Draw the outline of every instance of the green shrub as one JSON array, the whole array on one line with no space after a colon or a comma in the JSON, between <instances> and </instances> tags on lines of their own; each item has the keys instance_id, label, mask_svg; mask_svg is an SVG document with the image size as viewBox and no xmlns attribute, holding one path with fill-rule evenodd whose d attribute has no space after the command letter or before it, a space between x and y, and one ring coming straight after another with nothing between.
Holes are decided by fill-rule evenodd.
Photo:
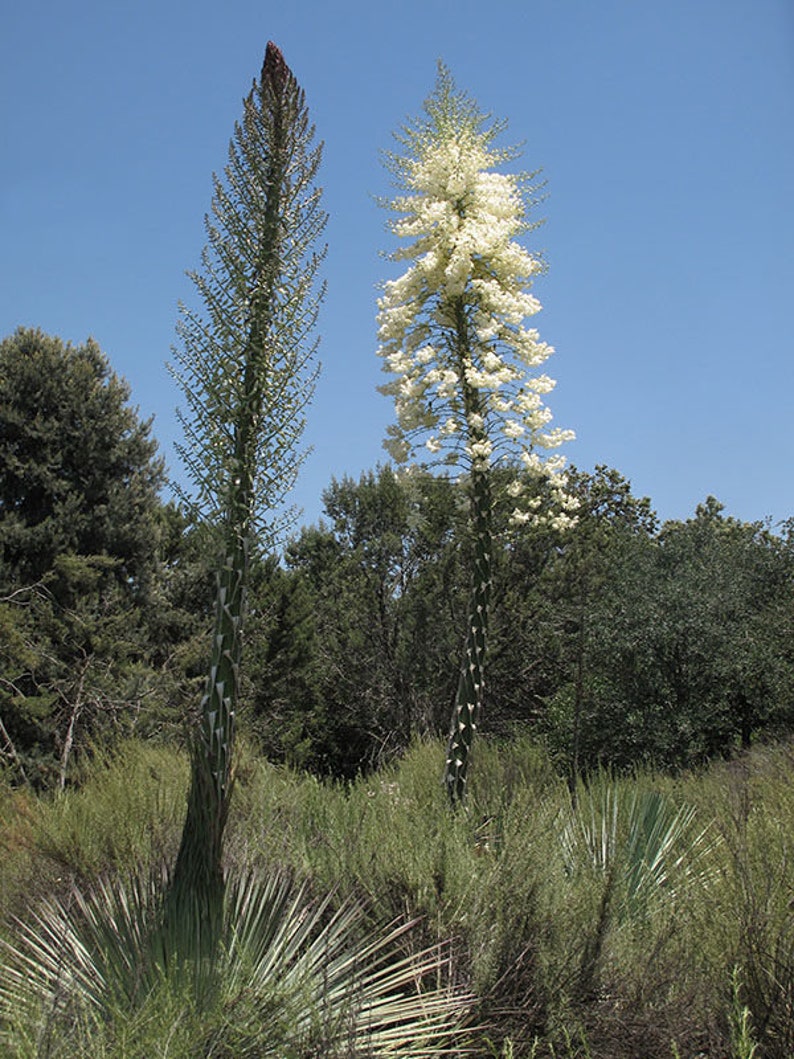
<instances>
[{"instance_id":1,"label":"green shrub","mask_svg":"<svg viewBox=\"0 0 794 1059\"><path fill-rule=\"evenodd\" d=\"M443 974L477 995L471 1022L482 1027L474 1055L559 1056L590 1054L595 1059L668 1059L706 1053L734 1058L738 1040L759 1059L788 1059L794 1052L790 1014L794 1007L794 783L794 752L790 746L761 747L734 761L671 777L647 772L618 780L599 774L577 790L576 807L543 751L527 740L499 746L484 739L476 745L477 760L466 810L451 812L439 779L443 745L418 741L398 763L347 784L327 783L260 759L241 744L227 846L228 872L238 879L251 866L261 879L285 873L325 905L327 917L352 901L363 910L356 934L396 918L422 920L399 944L406 955L440 943L449 955ZM19 912L28 893L68 897L71 878L87 881L173 858L185 802L186 762L177 752L149 745L129 744L111 758L100 758L82 786L54 799L7 791L0 809L0 880L5 936L11 937L10 913ZM156 1042L175 997L166 992L141 1009L130 1039ZM181 1015L172 1039L192 1040Z\"/></svg>"},{"instance_id":2,"label":"green shrub","mask_svg":"<svg viewBox=\"0 0 794 1059\"><path fill-rule=\"evenodd\" d=\"M110 870L123 871L133 866L147 866L171 853L178 839L183 815L187 777L187 763L184 757L170 748L130 741L111 754L98 753L84 769L84 781L81 786L43 802L35 832L36 847L65 871L79 878L91 878Z\"/></svg>"}]
</instances>

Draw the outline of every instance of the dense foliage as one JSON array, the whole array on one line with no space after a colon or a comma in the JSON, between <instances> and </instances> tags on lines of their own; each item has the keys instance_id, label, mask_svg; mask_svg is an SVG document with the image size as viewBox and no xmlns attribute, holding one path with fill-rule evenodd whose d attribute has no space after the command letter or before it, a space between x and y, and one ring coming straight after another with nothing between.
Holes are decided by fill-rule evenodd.
<instances>
[{"instance_id":1,"label":"dense foliage","mask_svg":"<svg viewBox=\"0 0 794 1059\"><path fill-rule=\"evenodd\" d=\"M680 768L788 731L794 721L793 603L794 537L792 527L740 522L709 497L689 520L659 524L647 498L637 498L619 472L601 466L592 472L571 471L568 487L579 501L579 524L563 538L543 526L511 526L510 472L495 480L493 617L485 731L501 737L522 729L544 739L563 769L574 775L599 765L630 768L640 762ZM127 731L179 731L178 721L198 693L211 615L216 539L208 527L195 526L157 494L163 475L148 428L128 405L129 391L94 345L75 349L35 332L21 332L2 344L3 491L0 497L2 668L0 675L0 749L13 780L65 784L75 753ZM330 775L352 777L405 749L414 735L443 732L454 699L460 625L466 611L471 538L465 504L452 480L426 472L399 473L383 466L356 479L334 480L324 493L324 518L293 537L281 556L253 559L242 721L270 757ZM37 443L64 434L64 446Z\"/></svg>"},{"instance_id":2,"label":"dense foliage","mask_svg":"<svg viewBox=\"0 0 794 1059\"><path fill-rule=\"evenodd\" d=\"M151 711L155 693L162 704L171 697L173 668L162 674L173 650L186 641L194 620L171 601L167 567L185 521L158 495L165 477L150 427L129 404L130 387L115 374L94 340L75 347L35 330L21 329L0 344L0 700L0 751L17 778L39 783L65 782L71 755L91 738L106 739L113 733L155 723Z\"/></svg>"},{"instance_id":3,"label":"dense foliage","mask_svg":"<svg viewBox=\"0 0 794 1059\"><path fill-rule=\"evenodd\" d=\"M110 555L117 563L117 579L144 591L153 561L152 531L158 491L163 483L163 464L156 456L156 444L151 437L151 421L141 422L129 403L130 389L115 373L93 339L76 348L35 330L21 328L0 344L0 501L4 569L18 581L33 585L51 570L59 554Z\"/></svg>"},{"instance_id":4,"label":"dense foliage","mask_svg":"<svg viewBox=\"0 0 794 1059\"><path fill-rule=\"evenodd\" d=\"M633 497L629 483L613 470L601 467L590 473L571 471L570 488L580 500L580 523L563 538L542 527L510 527L510 497L496 502L492 647L485 731L502 736L521 728L544 738L560 763L576 774L600 765L630 768L640 762L680 768L748 745L757 735L784 733L792 723L794 540L787 526L781 535L762 523L743 523L726 515L712 497L689 520L659 525L648 500ZM442 731L454 694L459 622L467 603L467 554L472 544L455 484L427 473L397 476L388 466L354 480L334 481L324 495L326 518L303 531L286 549L284 567L272 564L257 589L257 624L252 645L256 675L248 702L265 749L279 758L347 777L407 746L413 734Z\"/></svg>"},{"instance_id":5,"label":"dense foliage","mask_svg":"<svg viewBox=\"0 0 794 1059\"><path fill-rule=\"evenodd\" d=\"M271 765L242 746L227 852L231 869L253 865L281 891L284 870L315 894L333 894L319 923L318 907L287 899L261 909L263 924L276 921L252 982L232 949L223 958L228 975L202 1006L186 988L155 989L125 1018L96 977L106 967L106 951L64 947L82 928L80 914L118 900L107 879L147 879L179 842L188 772L185 756L150 743L128 743L111 759L96 758L84 785L55 800L0 786L0 934L31 955L9 917L35 905L51 930L44 955L83 972L79 985L98 990L98 1005L81 1022L60 1002L38 1019L36 1002L43 974L22 990L7 951L0 962L0 1054L72 1059L274 1055L291 1059L407 1054L432 1055L414 1031L396 1052L358 1046L352 1021L341 1047L329 1047L317 1033L336 1004L339 961L317 969L330 994L326 1002L311 971L302 981L284 965L284 948L295 952L294 973L304 962L293 941L298 922L320 928L356 904L387 939L394 916L421 920L397 940L397 953L415 963L432 945L438 955L435 983L453 982L471 992L456 1054L481 1059L789 1059L794 1052L794 958L791 899L794 882L794 751L790 743L756 748L736 759L672 778L645 770L619 780L602 773L577 786L577 809L550 759L528 738L496 743L482 737L466 813L450 814L438 776L445 749L440 741L415 744L398 763L348 784L321 783L309 775ZM128 915L141 893L133 889L116 930L126 947L137 944ZM357 958L374 935L360 923L347 951ZM311 933L314 951L332 952L337 936ZM264 1003L257 1007L251 985L265 986ZM429 1011L414 992L412 1008L417 1017ZM247 940L252 909L243 906L244 936ZM77 904L71 885L76 879L85 897Z\"/></svg>"}]
</instances>

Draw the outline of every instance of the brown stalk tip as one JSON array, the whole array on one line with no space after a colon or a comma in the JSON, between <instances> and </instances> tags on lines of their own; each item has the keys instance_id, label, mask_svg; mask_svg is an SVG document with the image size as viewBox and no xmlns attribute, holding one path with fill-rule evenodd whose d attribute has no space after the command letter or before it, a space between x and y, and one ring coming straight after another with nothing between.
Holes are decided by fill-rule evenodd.
<instances>
[{"instance_id":1,"label":"brown stalk tip","mask_svg":"<svg viewBox=\"0 0 794 1059\"><path fill-rule=\"evenodd\" d=\"M290 72L281 51L273 41L267 43L264 62L262 70L262 82L270 82L274 90L280 92L288 80Z\"/></svg>"}]
</instances>

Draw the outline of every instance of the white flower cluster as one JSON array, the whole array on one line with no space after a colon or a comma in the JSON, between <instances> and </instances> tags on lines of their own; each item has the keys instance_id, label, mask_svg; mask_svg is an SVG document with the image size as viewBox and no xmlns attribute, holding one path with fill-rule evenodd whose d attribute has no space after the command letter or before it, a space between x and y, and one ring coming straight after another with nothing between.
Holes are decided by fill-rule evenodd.
<instances>
[{"instance_id":1,"label":"white flower cluster","mask_svg":"<svg viewBox=\"0 0 794 1059\"><path fill-rule=\"evenodd\" d=\"M552 479L552 488L564 499L563 457L555 455L542 460L535 451L555 449L573 437L573 432L548 426L552 417L542 398L556 385L546 374L531 374L554 352L525 321L541 309L529 287L541 266L515 239L527 229L523 179L494 171L506 156L490 146L492 134L482 128L482 118L459 115L459 120L442 122L411 140L415 155L398 160L403 193L390 205L401 216L390 225L394 234L411 242L395 251L392 259L410 262L402 276L385 284L378 305L378 351L391 378L380 390L394 398L397 423L390 428L386 447L396 462L408 461L419 447L451 464L485 468L501 458L518 456L529 472ZM516 511L518 522L536 517L529 505Z\"/></svg>"}]
</instances>

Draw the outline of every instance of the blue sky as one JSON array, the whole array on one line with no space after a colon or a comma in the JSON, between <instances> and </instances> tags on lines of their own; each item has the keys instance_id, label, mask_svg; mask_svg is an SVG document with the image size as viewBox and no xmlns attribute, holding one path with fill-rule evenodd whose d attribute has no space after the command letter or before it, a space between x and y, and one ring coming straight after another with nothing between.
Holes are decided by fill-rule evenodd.
<instances>
[{"instance_id":1,"label":"blue sky","mask_svg":"<svg viewBox=\"0 0 794 1059\"><path fill-rule=\"evenodd\" d=\"M333 476L356 475L385 459L381 444L392 407L375 389L383 379L375 352L375 288L388 272L379 252L391 245L374 198L390 190L378 153L391 146L391 131L422 108L440 57L481 107L509 120L508 141L525 143L522 168L542 168L549 190L532 248L544 250L550 271L535 286L545 310L533 322L557 351L546 367L559 384L549 400L557 424L578 433L566 454L582 469L606 462L631 479L636 494L650 496L662 518L685 518L710 493L740 519L794 516L793 330L794 292L794 4L789 0L458 0L225 2L30 0L4 6L0 27L0 336L26 324L79 343L92 334L130 385L142 416L155 415L154 431L174 476L177 391L164 366L174 339L177 300L192 294L183 272L198 265L213 170L221 170L242 99L260 68L267 39L277 42L301 84L326 153L321 177L328 212L327 296L320 321L322 371L305 438L314 448L294 495L308 522L319 518L322 491Z\"/></svg>"}]
</instances>

